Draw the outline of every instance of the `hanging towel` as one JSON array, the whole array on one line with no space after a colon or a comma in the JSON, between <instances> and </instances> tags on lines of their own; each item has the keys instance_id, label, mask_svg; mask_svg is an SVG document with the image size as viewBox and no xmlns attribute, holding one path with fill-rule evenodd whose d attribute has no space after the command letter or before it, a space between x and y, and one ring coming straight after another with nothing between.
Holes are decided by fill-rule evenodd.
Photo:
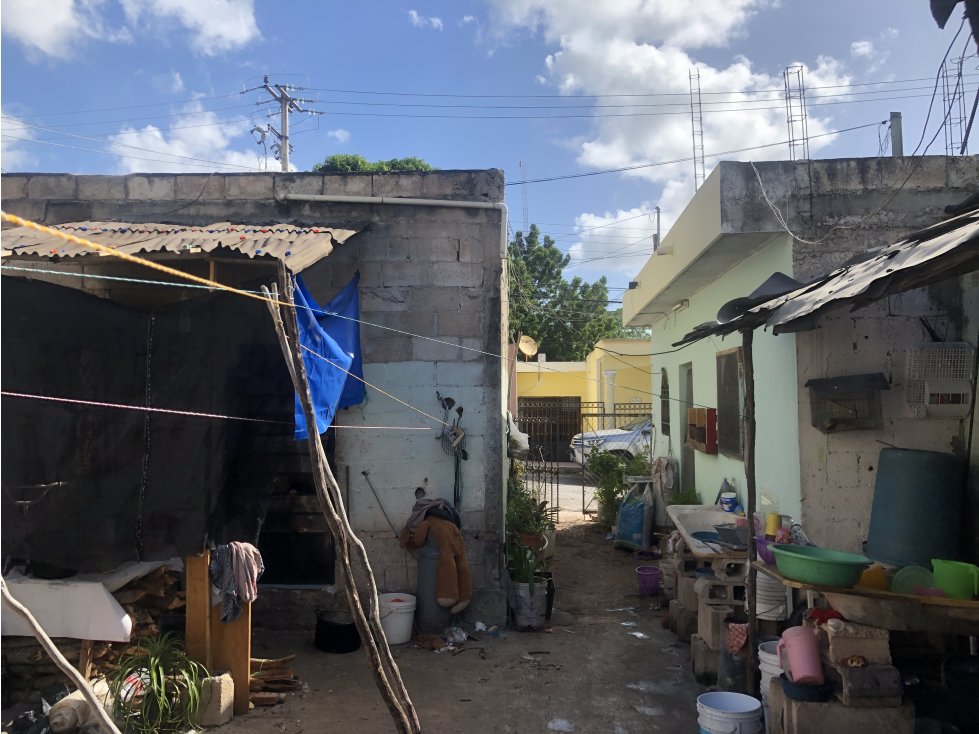
<instances>
[{"instance_id":1,"label":"hanging towel","mask_svg":"<svg viewBox=\"0 0 979 734\"><path fill-rule=\"evenodd\" d=\"M301 276L297 276L297 286L321 327L352 360L349 370L350 374L344 384L337 408L340 409L363 403L366 397L362 359L359 314L359 276L359 270L332 300L322 306L318 306L315 300L306 287Z\"/></svg>"},{"instance_id":2,"label":"hanging towel","mask_svg":"<svg viewBox=\"0 0 979 734\"><path fill-rule=\"evenodd\" d=\"M232 564L232 551L229 545L218 545L211 553L211 558L209 567L212 585L217 589L220 594L222 603L221 620L226 623L231 622L238 618L241 612L241 605L234 576Z\"/></svg>"},{"instance_id":3,"label":"hanging towel","mask_svg":"<svg viewBox=\"0 0 979 734\"><path fill-rule=\"evenodd\" d=\"M257 548L250 543L240 542L233 542L229 544L232 552L232 570L238 595L241 601L245 603L252 603L257 597L257 581L264 571L264 566L261 554Z\"/></svg>"},{"instance_id":4,"label":"hanging towel","mask_svg":"<svg viewBox=\"0 0 979 734\"><path fill-rule=\"evenodd\" d=\"M316 420L315 433L319 435L326 431L331 425L353 360L319 324L306 300L304 291L296 280L294 294L300 345L304 347L302 354ZM309 434L298 394L295 400L295 439L308 439Z\"/></svg>"}]
</instances>

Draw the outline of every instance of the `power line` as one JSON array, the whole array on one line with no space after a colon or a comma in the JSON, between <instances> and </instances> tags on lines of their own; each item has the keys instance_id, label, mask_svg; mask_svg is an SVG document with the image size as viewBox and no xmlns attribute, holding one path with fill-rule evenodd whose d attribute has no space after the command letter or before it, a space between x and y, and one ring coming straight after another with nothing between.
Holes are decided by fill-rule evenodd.
<instances>
[{"instance_id":1,"label":"power line","mask_svg":"<svg viewBox=\"0 0 979 734\"><path fill-rule=\"evenodd\" d=\"M539 183L601 175L612 173L624 172L687 162L691 161L693 157L684 157L671 160L602 170L555 176L529 180L525 182L506 182L506 186L525 183ZM779 142L747 147L710 154L704 157L712 158L785 145L789 141L779 141ZM880 125L887 122L883 121L860 125L810 136L811 139L834 135Z\"/></svg>"},{"instance_id":2,"label":"power line","mask_svg":"<svg viewBox=\"0 0 979 734\"><path fill-rule=\"evenodd\" d=\"M94 112L100 112L157 107L178 104L189 104L212 100L223 99L239 96L245 92L235 92L227 94L197 97L191 99L152 103L108 107L54 111L30 113L18 115L19 118L86 114Z\"/></svg>"}]
</instances>

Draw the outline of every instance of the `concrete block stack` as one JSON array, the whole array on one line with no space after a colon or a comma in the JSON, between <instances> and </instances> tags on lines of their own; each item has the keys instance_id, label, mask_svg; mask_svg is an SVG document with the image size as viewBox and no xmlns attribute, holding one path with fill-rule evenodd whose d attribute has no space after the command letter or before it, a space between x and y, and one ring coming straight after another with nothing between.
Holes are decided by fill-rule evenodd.
<instances>
[{"instance_id":1,"label":"concrete block stack","mask_svg":"<svg viewBox=\"0 0 979 734\"><path fill-rule=\"evenodd\" d=\"M837 700L847 707L874 708L896 707L901 705L903 689L900 672L892 665L889 642L889 631L882 629L838 620L820 628L819 637L824 673L827 681L833 688Z\"/></svg>"},{"instance_id":2,"label":"concrete block stack","mask_svg":"<svg viewBox=\"0 0 979 734\"><path fill-rule=\"evenodd\" d=\"M886 732L890 734L913 734L915 721L914 707L911 703L883 708L865 708L846 706L837 701L821 702L808 702L792 700L785 695L782 679L772 679L769 691L769 734L824 734L829 731L835 734L867 734L871 732Z\"/></svg>"}]
</instances>

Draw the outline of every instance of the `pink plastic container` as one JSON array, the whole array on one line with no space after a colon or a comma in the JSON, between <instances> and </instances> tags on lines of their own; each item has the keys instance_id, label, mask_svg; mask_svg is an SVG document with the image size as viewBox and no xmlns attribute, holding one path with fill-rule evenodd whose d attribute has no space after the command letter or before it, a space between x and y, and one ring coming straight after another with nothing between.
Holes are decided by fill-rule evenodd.
<instances>
[{"instance_id":1,"label":"pink plastic container","mask_svg":"<svg viewBox=\"0 0 979 734\"><path fill-rule=\"evenodd\" d=\"M802 626L796 626L785 630L782 635L777 648L782 666L790 680L795 683L821 685L824 681L818 646L816 629Z\"/></svg>"}]
</instances>

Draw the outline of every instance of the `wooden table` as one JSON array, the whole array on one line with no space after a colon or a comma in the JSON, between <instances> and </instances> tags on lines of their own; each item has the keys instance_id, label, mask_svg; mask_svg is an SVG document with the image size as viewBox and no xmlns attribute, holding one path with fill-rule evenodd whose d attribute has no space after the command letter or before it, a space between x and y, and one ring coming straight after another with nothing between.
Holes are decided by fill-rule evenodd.
<instances>
[{"instance_id":1,"label":"wooden table","mask_svg":"<svg viewBox=\"0 0 979 734\"><path fill-rule=\"evenodd\" d=\"M833 608L849 620L875 627L897 631L923 631L970 636L979 635L979 601L964 600L942 597L907 595L862 587L845 588L824 586L806 583L785 577L773 566L757 561L753 567L789 587L823 594Z\"/></svg>"}]
</instances>

